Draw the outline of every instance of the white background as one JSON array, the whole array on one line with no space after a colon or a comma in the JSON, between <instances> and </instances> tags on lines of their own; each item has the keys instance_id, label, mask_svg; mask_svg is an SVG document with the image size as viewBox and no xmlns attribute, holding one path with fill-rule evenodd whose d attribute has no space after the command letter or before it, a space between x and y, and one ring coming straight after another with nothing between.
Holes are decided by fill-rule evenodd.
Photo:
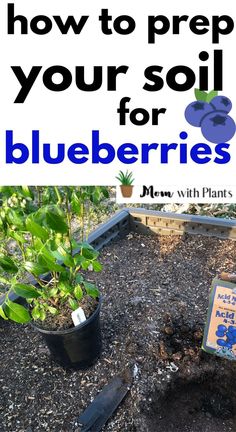
<instances>
[{"instance_id":1,"label":"white background","mask_svg":"<svg viewBox=\"0 0 236 432\"><path fill-rule=\"evenodd\" d=\"M141 204L149 203L153 204L158 203L166 204L169 203L182 204L199 203L203 204L206 203L225 204L236 203L236 186L224 185L224 187L215 187L215 185L207 183L207 186L200 187L189 183L176 186L172 184L158 184L150 186L145 183L145 185L135 185L132 190L132 196L129 198L123 198L121 191L120 186L117 186L116 191L116 199L117 203L125 203L129 204L134 203L143 203ZM162 196L163 192L167 196Z\"/></svg>"},{"instance_id":2,"label":"white background","mask_svg":"<svg viewBox=\"0 0 236 432\"><path fill-rule=\"evenodd\" d=\"M58 165L48 165L41 160L40 165L32 165L30 161L22 165L5 165L5 130L14 130L14 142L23 142L30 148L32 130L40 130L41 142L51 143L54 150L58 142L65 143L67 147L76 142L82 142L91 148L91 131L99 129L101 141L110 142L116 148L126 142L132 142L139 147L141 143L165 143L180 142L179 134L183 129L190 135L187 141L190 148L196 143L205 142L199 128L194 128L188 125L184 117L184 111L187 105L194 100L194 89L184 92L174 92L166 84L160 92L147 92L142 89L145 82L143 70L150 65L163 65L163 79L169 69L177 65L185 65L193 69L197 78L195 87L198 87L198 68L202 63L197 57L202 50L209 51L210 57L208 62L210 78L209 91L213 88L213 69L212 54L214 49L224 49L224 95L230 97L235 106L235 32L227 36L220 36L220 44L212 44L212 28L206 35L198 36L190 31L188 23L181 23L181 35L172 35L171 28L167 35L157 36L156 44L148 44L148 15L167 15L171 21L172 15L204 15L211 21L213 15L227 14L234 18L235 1L230 0L225 3L221 0L192 2L184 0L177 2L172 0L139 2L123 0L116 1L39 0L15 0L15 13L25 15L29 20L40 14L49 16L58 15L65 19L70 15L74 15L77 21L83 15L90 15L81 35L75 35L71 30L68 35L61 35L55 23L51 32L45 36L34 35L30 29L28 35L21 35L19 24L15 25L15 35L7 35L7 1L2 0L0 6L1 60L0 77L0 109L1 113L0 130L0 184L5 185L39 184L44 185L73 185L98 184L108 185L119 184L115 177L120 169L133 171L136 184L187 185L205 185L209 183L221 186L236 184L235 175L236 147L235 136L230 143L231 162L226 165L218 165L212 162L201 166L191 161L186 165L180 165L178 151L173 152L168 165L161 165L159 151L153 152L149 165L141 165L140 161L132 165L124 165L117 160L109 165L92 165L90 161L82 165L76 165L67 160ZM104 73L104 83L101 89L92 93L82 92L76 87L75 80L68 90L59 93L51 92L44 87L41 72L23 105L13 103L21 87L11 69L13 65L21 66L27 75L33 65L42 65L44 70L54 65L61 65L67 67L75 77L75 66L86 66L88 80L94 65L113 65L129 65L128 73L120 77L117 92L106 92L106 73ZM130 108L142 107L146 109L166 107L168 112L161 117L159 126L135 126L128 122L127 126L119 126L117 111L120 99L125 96L131 97ZM102 33L98 18L102 8L107 8L113 17L124 14L132 16L136 22L136 30L131 35L125 36L115 34L107 36ZM235 119L235 108L230 115Z\"/></svg>"}]
</instances>

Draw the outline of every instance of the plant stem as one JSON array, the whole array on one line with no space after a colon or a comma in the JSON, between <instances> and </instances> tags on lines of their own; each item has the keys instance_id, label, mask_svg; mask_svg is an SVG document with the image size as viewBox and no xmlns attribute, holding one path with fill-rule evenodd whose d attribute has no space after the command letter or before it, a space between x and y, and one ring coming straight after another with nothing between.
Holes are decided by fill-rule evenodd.
<instances>
[{"instance_id":1,"label":"plant stem","mask_svg":"<svg viewBox=\"0 0 236 432\"><path fill-rule=\"evenodd\" d=\"M69 243L70 251L71 256L73 256L73 252L72 237L72 229L71 225L72 217L71 209L69 201L69 191L67 187L66 189L66 214L68 225L68 234L67 238ZM74 282L73 281L73 270L70 266L70 271L69 269L70 275L70 283Z\"/></svg>"},{"instance_id":2,"label":"plant stem","mask_svg":"<svg viewBox=\"0 0 236 432\"><path fill-rule=\"evenodd\" d=\"M45 289L45 285L43 284L39 277L31 273L30 273L41 287Z\"/></svg>"},{"instance_id":3,"label":"plant stem","mask_svg":"<svg viewBox=\"0 0 236 432\"><path fill-rule=\"evenodd\" d=\"M40 186L36 186L37 193L38 197L38 207L40 208L42 204L42 190Z\"/></svg>"},{"instance_id":4,"label":"plant stem","mask_svg":"<svg viewBox=\"0 0 236 432\"><path fill-rule=\"evenodd\" d=\"M88 202L87 213L87 225L86 240L87 242L91 226L91 215L90 206L90 202Z\"/></svg>"},{"instance_id":5,"label":"plant stem","mask_svg":"<svg viewBox=\"0 0 236 432\"><path fill-rule=\"evenodd\" d=\"M20 242L18 242L18 245L21 251L23 258L24 263L26 260L26 254L23 244L22 246Z\"/></svg>"},{"instance_id":6,"label":"plant stem","mask_svg":"<svg viewBox=\"0 0 236 432\"><path fill-rule=\"evenodd\" d=\"M85 210L84 203L85 202L82 202L81 209L81 233L82 241L84 241L84 237L85 225L84 227L85 223L84 224L85 217L85 213L84 208Z\"/></svg>"},{"instance_id":7,"label":"plant stem","mask_svg":"<svg viewBox=\"0 0 236 432\"><path fill-rule=\"evenodd\" d=\"M67 238L69 242L71 256L73 253L73 248L71 239L72 235L71 221L72 217L71 212L70 205L68 197L68 194L66 194L66 214L68 225L68 234Z\"/></svg>"},{"instance_id":8,"label":"plant stem","mask_svg":"<svg viewBox=\"0 0 236 432\"><path fill-rule=\"evenodd\" d=\"M57 201L58 199L57 204L61 204L62 202L62 200L60 192L58 187L56 186L55 185L54 189L57 196Z\"/></svg>"}]
</instances>

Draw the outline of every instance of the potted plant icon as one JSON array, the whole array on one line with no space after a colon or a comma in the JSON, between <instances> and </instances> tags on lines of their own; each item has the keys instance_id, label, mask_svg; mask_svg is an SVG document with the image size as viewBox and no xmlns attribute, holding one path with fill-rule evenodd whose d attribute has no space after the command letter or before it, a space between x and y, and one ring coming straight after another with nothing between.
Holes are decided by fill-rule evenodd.
<instances>
[{"instance_id":1,"label":"potted plant icon","mask_svg":"<svg viewBox=\"0 0 236 432\"><path fill-rule=\"evenodd\" d=\"M121 183L120 187L122 195L125 198L130 198L132 195L133 190L133 186L132 184L134 181L133 174L132 172L128 172L128 170L127 169L126 173L119 171L118 176L115 178Z\"/></svg>"}]
</instances>

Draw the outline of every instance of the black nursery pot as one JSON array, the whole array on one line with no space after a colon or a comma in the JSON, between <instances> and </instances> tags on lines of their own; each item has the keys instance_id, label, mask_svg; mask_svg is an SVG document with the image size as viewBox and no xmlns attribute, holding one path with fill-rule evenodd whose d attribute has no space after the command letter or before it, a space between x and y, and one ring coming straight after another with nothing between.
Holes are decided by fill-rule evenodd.
<instances>
[{"instance_id":1,"label":"black nursery pot","mask_svg":"<svg viewBox=\"0 0 236 432\"><path fill-rule=\"evenodd\" d=\"M102 346L100 323L100 319L101 299L99 299L98 305L91 317L81 324L70 329L59 331L48 331L34 326L41 334L47 345L51 353L52 358L59 364L64 367L68 368L85 369L93 365L100 355Z\"/></svg>"}]
</instances>

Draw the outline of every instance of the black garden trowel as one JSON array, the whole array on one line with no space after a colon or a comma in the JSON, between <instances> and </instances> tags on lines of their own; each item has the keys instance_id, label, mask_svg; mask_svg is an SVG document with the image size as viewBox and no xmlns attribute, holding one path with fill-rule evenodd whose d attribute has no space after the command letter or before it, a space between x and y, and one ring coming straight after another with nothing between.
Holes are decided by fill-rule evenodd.
<instances>
[{"instance_id":1,"label":"black garden trowel","mask_svg":"<svg viewBox=\"0 0 236 432\"><path fill-rule=\"evenodd\" d=\"M126 395L130 389L132 382L132 376L127 377L126 374L124 376L115 378L101 390L101 391L78 419L79 424L82 425L81 432L100 432L103 427L112 415Z\"/></svg>"}]
</instances>

